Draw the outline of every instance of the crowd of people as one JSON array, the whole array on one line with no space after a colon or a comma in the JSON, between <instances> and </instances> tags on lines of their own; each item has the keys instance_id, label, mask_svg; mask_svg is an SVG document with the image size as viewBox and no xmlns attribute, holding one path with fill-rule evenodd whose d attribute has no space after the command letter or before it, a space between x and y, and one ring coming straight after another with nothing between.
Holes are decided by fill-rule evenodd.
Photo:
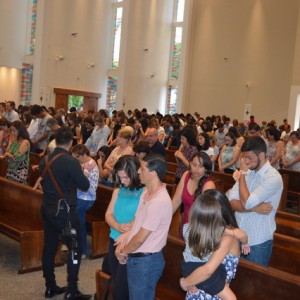
<instances>
[{"instance_id":1,"label":"crowd of people","mask_svg":"<svg viewBox=\"0 0 300 300\"><path fill-rule=\"evenodd\" d=\"M260 126L252 115L246 124L223 116L214 115L204 118L197 114L176 114L163 116L159 113L149 115L146 109L130 111L113 111L110 118L106 110L82 112L73 107L67 113L62 109L48 108L38 105L16 107L14 101L0 102L0 156L9 163L5 177L27 185L30 152L38 153L42 158L39 168L39 181L44 193L41 212L45 230L45 245L43 253L43 270L46 283L45 298L51 298L58 294L65 293L65 299L88 299L92 296L80 293L77 286L80 262L88 253L85 213L94 204L98 183L113 187L114 191L105 218L110 228L110 236L107 272L111 273L114 283L114 299L154 299L155 287L164 269L162 249L165 245L172 216L179 208L183 212L180 233L186 243L182 268L184 277L180 281L181 287L187 291L186 299L236 299L228 284L235 274L241 252L247 259L268 266L272 251L272 242L275 229L275 214L278 207L283 185L278 169L283 168L300 171L300 132L292 130L286 119L279 127L275 121L263 122ZM69 239L66 243L69 250L68 269L68 287L62 288L56 284L54 272L54 259L60 233L67 225L75 229L76 251L78 258L74 259L74 245ZM171 200L163 182L167 167L165 158L166 150L171 148L176 149L174 153L177 163L175 175L176 191ZM211 174L214 170L231 174L237 183L226 195L217 190Z\"/></svg>"}]
</instances>

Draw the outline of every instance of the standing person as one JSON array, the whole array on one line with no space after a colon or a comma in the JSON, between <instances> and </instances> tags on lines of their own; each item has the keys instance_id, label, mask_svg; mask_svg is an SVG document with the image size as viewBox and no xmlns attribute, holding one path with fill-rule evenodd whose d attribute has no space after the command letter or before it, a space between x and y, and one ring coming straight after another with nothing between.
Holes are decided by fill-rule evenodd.
<instances>
[{"instance_id":1,"label":"standing person","mask_svg":"<svg viewBox=\"0 0 300 300\"><path fill-rule=\"evenodd\" d=\"M81 128L82 143L85 144L88 139L91 135L93 131L94 125L94 120L92 118L88 117L85 117L82 125Z\"/></svg>"},{"instance_id":2,"label":"standing person","mask_svg":"<svg viewBox=\"0 0 300 300\"><path fill-rule=\"evenodd\" d=\"M219 156L218 161L219 172L224 172L228 174L233 174L236 169L236 164L239 158L240 150L240 149L237 145L236 137L231 133L227 133L225 136L225 143L227 143L223 146Z\"/></svg>"},{"instance_id":3,"label":"standing person","mask_svg":"<svg viewBox=\"0 0 300 300\"><path fill-rule=\"evenodd\" d=\"M6 173L6 178L10 179L17 182L27 185L29 163L30 145L30 141L28 133L25 127L21 121L15 121L11 124L10 129L12 141L3 156L8 160L8 165Z\"/></svg>"},{"instance_id":4,"label":"standing person","mask_svg":"<svg viewBox=\"0 0 300 300\"><path fill-rule=\"evenodd\" d=\"M269 155L268 160L269 158L270 164L277 170L281 169L280 168L280 159L283 153L284 146L284 142L280 140L280 132L274 127L269 127L267 130L267 135L269 147Z\"/></svg>"},{"instance_id":5,"label":"standing person","mask_svg":"<svg viewBox=\"0 0 300 300\"><path fill-rule=\"evenodd\" d=\"M117 147L111 152L104 165L105 169L106 169L111 173L112 173L114 165L121 156L128 155L134 155L134 153L130 144L132 134L131 130L130 132L127 128L123 128L119 130L118 135L116 139L116 143Z\"/></svg>"},{"instance_id":6,"label":"standing person","mask_svg":"<svg viewBox=\"0 0 300 300\"><path fill-rule=\"evenodd\" d=\"M186 245L183 255L184 259L182 266L183 274L186 278L180 280L181 287L185 290L196 285L196 289L194 293L188 292L186 296L187 300L192 299L196 300L205 299L220 299L237 299L228 285L231 279L235 277L240 254L240 244L237 239L241 239L243 252L248 255L249 248L247 235L242 231L238 229L234 215L226 195L216 190L209 190L197 197L190 211L189 223L184 225L184 237Z\"/></svg>"},{"instance_id":7,"label":"standing person","mask_svg":"<svg viewBox=\"0 0 300 300\"><path fill-rule=\"evenodd\" d=\"M18 113L15 110L15 102L13 101L7 101L6 104L6 114L5 116L8 121L12 123L12 122L20 120L19 117Z\"/></svg>"},{"instance_id":8,"label":"standing person","mask_svg":"<svg viewBox=\"0 0 300 300\"><path fill-rule=\"evenodd\" d=\"M90 153L86 146L81 144L78 144L72 147L72 155L78 159L82 167L84 175L88 178L90 186L87 192L80 189L77 190L77 205L76 210L80 220L82 229L82 258L85 258L87 254L87 238L86 217L86 213L93 205L96 199L96 192L98 184L99 174L99 170L96 161L89 156ZM74 144L74 138L73 141Z\"/></svg>"},{"instance_id":9,"label":"standing person","mask_svg":"<svg viewBox=\"0 0 300 300\"><path fill-rule=\"evenodd\" d=\"M273 234L276 228L275 216L280 200L283 187L282 178L278 171L271 166L266 156L267 149L265 141L260 137L254 136L248 138L244 143L241 149L242 155L240 166L240 171L236 171L237 181L233 187L229 192L229 198L232 207L236 212L235 214L239 227L248 234L251 252L246 258L251 261L268 266L271 257L273 244Z\"/></svg>"},{"instance_id":10,"label":"standing person","mask_svg":"<svg viewBox=\"0 0 300 300\"><path fill-rule=\"evenodd\" d=\"M128 238L124 248L120 243L116 250L116 256L121 263L127 263L127 269L129 293L131 300L153 300L155 297L155 290L157 283L163 271L165 264L162 249L166 244L170 224L172 216L172 206L170 197L162 180L167 170L167 166L164 158L159 155L152 155L150 154L141 161L141 166L138 172L140 176L141 183L145 184L146 189L141 198L135 217L132 229L126 234Z\"/></svg>"},{"instance_id":11,"label":"standing person","mask_svg":"<svg viewBox=\"0 0 300 300\"><path fill-rule=\"evenodd\" d=\"M290 140L287 144L285 150L283 154L283 167L287 169L296 171L300 171L300 137L298 132L297 131L293 131L290 135Z\"/></svg>"},{"instance_id":12,"label":"standing person","mask_svg":"<svg viewBox=\"0 0 300 300\"><path fill-rule=\"evenodd\" d=\"M184 207L182 224L188 223L188 217L190 209L195 200L196 197L203 192L208 189L216 189L215 185L211 177L212 167L212 163L210 157L206 153L202 152L197 152L192 158L190 165L190 170L185 172L182 177L177 187L174 195L172 200L173 214L183 202Z\"/></svg>"},{"instance_id":13,"label":"standing person","mask_svg":"<svg viewBox=\"0 0 300 300\"><path fill-rule=\"evenodd\" d=\"M114 246L115 241L121 234L130 230L132 226L135 214L142 194L144 190L139 178L138 171L140 164L137 158L129 155L125 155L118 160L114 167L114 175L117 188L114 190L111 201L108 207L105 215L105 219L110 228L110 237L108 258L109 262L109 269L113 279L113 300L129 300L129 295L127 279L127 264L120 264L115 255L116 246Z\"/></svg>"},{"instance_id":14,"label":"standing person","mask_svg":"<svg viewBox=\"0 0 300 300\"><path fill-rule=\"evenodd\" d=\"M95 126L91 135L88 139L85 144L90 151L92 157L96 157L98 149L102 146L106 146L107 144L107 140L109 135L110 129L106 126L102 117L98 114L96 114L94 118L94 120Z\"/></svg>"},{"instance_id":15,"label":"standing person","mask_svg":"<svg viewBox=\"0 0 300 300\"><path fill-rule=\"evenodd\" d=\"M73 139L73 134L69 128L61 127L55 133L55 138L57 146L54 151L41 161L39 167L40 175L52 159L54 161L44 176L41 182L44 194L41 208L41 212L44 229L44 246L42 260L43 275L45 279L46 288L45 295L46 298L51 298L66 291L65 299L90 299L91 295L83 295L78 289L77 285L82 249L82 238L80 221L76 211L76 188L84 190L88 190L89 186L88 178L84 175L82 169L78 160L70 155L69 151L72 145ZM69 249L67 266L68 276L68 284L67 288L57 286L54 271L54 262L59 243L59 236L68 223L68 219L76 233L74 237L77 245L77 260L73 259L74 250L71 243L66 243ZM62 197L53 180L49 172L51 172L64 197L64 201L60 200ZM68 211L68 205L70 210ZM46 162L47 157L48 163Z\"/></svg>"},{"instance_id":16,"label":"standing person","mask_svg":"<svg viewBox=\"0 0 300 300\"><path fill-rule=\"evenodd\" d=\"M180 149L175 152L174 155L176 159L177 163L177 167L175 173L175 180L176 184L178 184L183 174L188 170L190 166L190 162L195 154L198 152L196 146L195 148L196 140L196 133L191 127L187 126L182 131L180 139L181 143Z\"/></svg>"},{"instance_id":17,"label":"standing person","mask_svg":"<svg viewBox=\"0 0 300 300\"><path fill-rule=\"evenodd\" d=\"M37 105L33 105L31 108L31 114L33 119L38 119L37 131L36 132L31 141L32 141L33 147L32 151L36 152L37 153L41 153L46 149L49 135L50 131L50 129L47 125L47 121L52 118L52 116L48 114L46 110L44 110L42 106Z\"/></svg>"},{"instance_id":18,"label":"standing person","mask_svg":"<svg viewBox=\"0 0 300 300\"><path fill-rule=\"evenodd\" d=\"M0 119L0 155L5 153L5 152L12 141L12 137L10 133L10 126L11 124L6 118L2 117Z\"/></svg>"}]
</instances>

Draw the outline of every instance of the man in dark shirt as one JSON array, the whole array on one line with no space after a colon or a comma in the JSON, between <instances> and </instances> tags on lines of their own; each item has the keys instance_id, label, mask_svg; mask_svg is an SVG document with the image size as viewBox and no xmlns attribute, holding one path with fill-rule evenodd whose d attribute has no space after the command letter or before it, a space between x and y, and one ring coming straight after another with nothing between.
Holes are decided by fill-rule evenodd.
<instances>
[{"instance_id":1,"label":"man in dark shirt","mask_svg":"<svg viewBox=\"0 0 300 300\"><path fill-rule=\"evenodd\" d=\"M89 188L89 182L87 178L83 173L82 169L78 160L70 155L69 150L71 148L73 140L73 134L69 128L61 127L55 133L55 138L57 146L53 152L48 157L49 162L59 154L63 154L54 160L50 168L54 178L58 185L70 209L68 214L66 205L50 176L49 170L47 171L41 183L43 190L43 201L41 207L41 213L44 226L44 245L42 261L43 273L46 283L45 298L51 298L66 291L65 299L90 299L91 295L83 295L78 291L77 284L82 251L82 246L81 227L79 219L76 213L76 193L77 189L86 190ZM71 228L76 230L71 240L67 244L69 250L67 266L68 276L68 288L56 286L54 270L54 263L59 241L59 236L68 222L68 217L71 224ZM39 165L39 172L42 173L46 165L44 158Z\"/></svg>"},{"instance_id":2,"label":"man in dark shirt","mask_svg":"<svg viewBox=\"0 0 300 300\"><path fill-rule=\"evenodd\" d=\"M147 140L149 144L151 149L151 153L156 153L160 154L165 157L166 154L165 149L163 145L158 139L158 130L155 128L149 128L147 132Z\"/></svg>"}]
</instances>

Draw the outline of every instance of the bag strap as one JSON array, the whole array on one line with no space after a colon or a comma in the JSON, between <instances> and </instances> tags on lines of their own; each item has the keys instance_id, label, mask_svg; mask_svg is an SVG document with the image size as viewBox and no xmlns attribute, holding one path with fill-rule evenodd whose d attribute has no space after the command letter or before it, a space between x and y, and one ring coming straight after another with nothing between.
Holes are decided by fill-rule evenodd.
<instances>
[{"instance_id":1,"label":"bag strap","mask_svg":"<svg viewBox=\"0 0 300 300\"><path fill-rule=\"evenodd\" d=\"M50 168L54 161L58 158L64 154L65 153L60 153L55 156L49 161L49 159L47 155L45 158L45 167L42 173L37 180L35 185L33 188L34 190L37 189L41 181L44 177L47 172L49 173L51 180L53 183L59 195L59 197L64 198L63 194L57 182L54 177L52 172Z\"/></svg>"},{"instance_id":2,"label":"bag strap","mask_svg":"<svg viewBox=\"0 0 300 300\"><path fill-rule=\"evenodd\" d=\"M48 172L49 173L51 180L53 183L58 194L61 199L64 199L64 196L61 189L56 180L52 172L51 168L50 168L54 160L55 160L59 157L63 155L65 153L62 153L58 154L54 157L52 159L49 163L48 159L48 155L45 160L46 162L46 166L41 175L42 179L46 172Z\"/></svg>"}]
</instances>

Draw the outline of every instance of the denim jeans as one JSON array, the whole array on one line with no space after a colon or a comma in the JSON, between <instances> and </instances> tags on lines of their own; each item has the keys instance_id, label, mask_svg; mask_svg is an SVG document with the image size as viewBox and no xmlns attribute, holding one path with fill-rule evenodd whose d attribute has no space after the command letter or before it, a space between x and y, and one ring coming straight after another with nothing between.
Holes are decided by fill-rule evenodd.
<instances>
[{"instance_id":1,"label":"denim jeans","mask_svg":"<svg viewBox=\"0 0 300 300\"><path fill-rule=\"evenodd\" d=\"M77 198L77 205L76 210L80 220L82 231L82 254L86 255L87 253L87 237L86 218L86 211L90 209L94 203L96 201L83 200L79 198Z\"/></svg>"},{"instance_id":2,"label":"denim jeans","mask_svg":"<svg viewBox=\"0 0 300 300\"><path fill-rule=\"evenodd\" d=\"M252 246L250 246L250 254L246 256L242 256L246 259L253 262L266 266L268 266L272 253L273 244L273 240L268 240L266 242Z\"/></svg>"},{"instance_id":3,"label":"denim jeans","mask_svg":"<svg viewBox=\"0 0 300 300\"><path fill-rule=\"evenodd\" d=\"M130 300L153 300L155 297L155 291L156 285L158 281L162 274L165 264L164 258L162 252L158 252L149 256L139 257L128 257L127 267L128 283L129 290Z\"/></svg>"}]
</instances>

